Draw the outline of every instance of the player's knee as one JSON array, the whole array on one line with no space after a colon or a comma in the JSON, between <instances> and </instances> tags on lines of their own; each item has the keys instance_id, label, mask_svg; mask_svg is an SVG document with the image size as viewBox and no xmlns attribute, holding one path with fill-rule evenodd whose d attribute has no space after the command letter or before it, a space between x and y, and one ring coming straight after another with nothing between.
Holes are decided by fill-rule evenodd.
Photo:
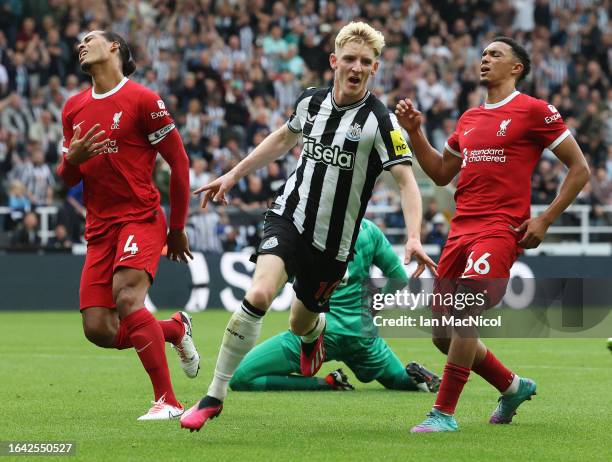
<instances>
[{"instance_id":1,"label":"player's knee","mask_svg":"<svg viewBox=\"0 0 612 462\"><path fill-rule=\"evenodd\" d=\"M249 289L247 293L245 298L254 306L258 308L263 310L267 310L271 304L274 297L274 290L267 287L259 286L254 286Z\"/></svg>"},{"instance_id":2,"label":"player's knee","mask_svg":"<svg viewBox=\"0 0 612 462\"><path fill-rule=\"evenodd\" d=\"M131 308L139 308L141 304L139 298L135 289L129 286L125 286L127 287L120 288L116 294L115 302L120 313Z\"/></svg>"},{"instance_id":3,"label":"player's knee","mask_svg":"<svg viewBox=\"0 0 612 462\"><path fill-rule=\"evenodd\" d=\"M450 340L449 338L439 337L432 337L432 341L435 346L444 354L448 354L449 349L450 347Z\"/></svg>"},{"instance_id":4,"label":"player's knee","mask_svg":"<svg viewBox=\"0 0 612 462\"><path fill-rule=\"evenodd\" d=\"M106 322L102 320L96 320L92 321L89 321L83 324L83 328L85 336L90 342L100 347L107 348L112 348L113 346L116 333L110 329Z\"/></svg>"}]
</instances>

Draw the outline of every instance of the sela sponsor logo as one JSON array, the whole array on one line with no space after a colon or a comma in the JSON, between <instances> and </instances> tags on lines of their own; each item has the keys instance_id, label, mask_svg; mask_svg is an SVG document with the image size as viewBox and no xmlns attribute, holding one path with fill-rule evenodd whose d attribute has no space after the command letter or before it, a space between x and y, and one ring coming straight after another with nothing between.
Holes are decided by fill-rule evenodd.
<instances>
[{"instance_id":1,"label":"sela sponsor logo","mask_svg":"<svg viewBox=\"0 0 612 462\"><path fill-rule=\"evenodd\" d=\"M464 147L463 152L463 159L462 168L464 167L469 163L482 162L505 163L506 159L503 148L491 148L472 150L471 151Z\"/></svg>"},{"instance_id":2,"label":"sela sponsor logo","mask_svg":"<svg viewBox=\"0 0 612 462\"><path fill-rule=\"evenodd\" d=\"M304 136L303 155L317 162L322 162L328 165L338 167L341 169L352 170L354 166L355 154L350 152L341 150L339 146L327 146L318 142L316 139L308 136Z\"/></svg>"},{"instance_id":3,"label":"sela sponsor logo","mask_svg":"<svg viewBox=\"0 0 612 462\"><path fill-rule=\"evenodd\" d=\"M262 244L261 249L264 250L268 250L278 246L278 242L277 237L273 236L268 239Z\"/></svg>"},{"instance_id":4,"label":"sela sponsor logo","mask_svg":"<svg viewBox=\"0 0 612 462\"><path fill-rule=\"evenodd\" d=\"M349 129L347 132L346 138L351 141L352 141L356 142L360 140L362 129L360 125L356 123L354 123Z\"/></svg>"},{"instance_id":5,"label":"sela sponsor logo","mask_svg":"<svg viewBox=\"0 0 612 462\"><path fill-rule=\"evenodd\" d=\"M500 124L499 129L497 133L497 136L505 136L509 125L511 123L511 119L507 119L500 122Z\"/></svg>"},{"instance_id":6,"label":"sela sponsor logo","mask_svg":"<svg viewBox=\"0 0 612 462\"><path fill-rule=\"evenodd\" d=\"M119 125L120 119L122 115L122 110L121 112L115 113L113 116L113 122L111 126L111 130L114 130L119 129Z\"/></svg>"}]
</instances>

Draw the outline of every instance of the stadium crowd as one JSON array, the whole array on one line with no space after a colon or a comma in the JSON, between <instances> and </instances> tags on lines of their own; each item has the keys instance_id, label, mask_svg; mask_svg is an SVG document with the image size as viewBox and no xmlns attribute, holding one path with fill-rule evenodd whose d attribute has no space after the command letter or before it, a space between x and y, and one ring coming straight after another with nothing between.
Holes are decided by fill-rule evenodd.
<instances>
[{"instance_id":1,"label":"stadium crowd","mask_svg":"<svg viewBox=\"0 0 612 462\"><path fill-rule=\"evenodd\" d=\"M108 28L128 38L138 67L132 78L158 92L177 123L191 161L192 190L229 170L269 133L284 123L293 111L293 103L304 87L332 84L327 55L333 50L333 37L344 23L362 18L384 33L387 42L371 90L392 108L398 98L411 97L426 115L426 130L435 147L441 151L461 112L481 104L484 94L478 83L480 56L483 45L498 35L508 35L527 45L534 67L521 89L556 106L581 146L592 169L592 179L579 196L579 203L592 206L591 224L612 225L612 215L601 207L612 204L612 88L609 80L612 49L611 4L609 0L489 0L292 1L236 0L221 2L202 0L0 0L0 203L10 210L0 215L4 235L14 248L39 248L37 207L55 205L60 209L53 223L55 236L46 246L64 249L81 240L84 214L81 184L66 191L54 175L62 136L61 111L67 98L89 85L89 78L79 70L76 47L84 31ZM237 250L256 243L261 212L296 164L301 149L298 145L281 160L242 181L231 194L232 208L200 210L194 198L189 226L192 247L199 250ZM553 199L565 172L553 153L545 151L533 177L533 204L547 204ZM384 228L402 228L403 222L396 195L382 181L375 191L372 204L387 212L370 216ZM425 204L424 241L443 244L450 214L440 211L434 199ZM160 157L154 176L166 205L169 186L169 169Z\"/></svg>"}]
</instances>

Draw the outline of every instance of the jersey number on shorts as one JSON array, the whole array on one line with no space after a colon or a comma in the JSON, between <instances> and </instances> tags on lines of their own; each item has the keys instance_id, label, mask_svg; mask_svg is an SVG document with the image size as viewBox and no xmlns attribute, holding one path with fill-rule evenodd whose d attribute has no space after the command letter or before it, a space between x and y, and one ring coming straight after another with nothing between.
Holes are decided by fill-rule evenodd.
<instances>
[{"instance_id":1,"label":"jersey number on shorts","mask_svg":"<svg viewBox=\"0 0 612 462\"><path fill-rule=\"evenodd\" d=\"M467 264L462 277L463 277L473 269L477 274L481 275L485 275L489 273L490 269L490 265L487 259L492 254L487 252L483 253L475 262L473 259L474 252L472 251L469 255L467 260Z\"/></svg>"},{"instance_id":2,"label":"jersey number on shorts","mask_svg":"<svg viewBox=\"0 0 612 462\"><path fill-rule=\"evenodd\" d=\"M315 300L321 305L327 302L335 289L342 280L336 280L338 281L326 282L324 281L320 282L320 286L315 295Z\"/></svg>"},{"instance_id":3,"label":"jersey number on shorts","mask_svg":"<svg viewBox=\"0 0 612 462\"><path fill-rule=\"evenodd\" d=\"M138 247L135 241L133 243L134 235L129 235L125 244L124 249L123 248L124 253L130 252L133 256L134 255L138 252Z\"/></svg>"}]
</instances>

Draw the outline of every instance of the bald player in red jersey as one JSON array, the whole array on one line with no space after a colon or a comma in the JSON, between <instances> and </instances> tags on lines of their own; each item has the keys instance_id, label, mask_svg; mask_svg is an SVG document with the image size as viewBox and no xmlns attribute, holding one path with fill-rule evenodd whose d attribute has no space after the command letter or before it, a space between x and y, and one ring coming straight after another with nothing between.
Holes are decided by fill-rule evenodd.
<instances>
[{"instance_id":1,"label":"bald player in red jersey","mask_svg":"<svg viewBox=\"0 0 612 462\"><path fill-rule=\"evenodd\" d=\"M486 102L479 107L468 110L459 119L455 131L448 140L442 155L432 147L421 130L422 116L409 99L400 101L396 108L399 123L407 130L417 158L424 171L440 186L447 184L459 173L459 179L455 195L456 209L448 239L439 262L435 289L438 293L460 295L466 301L469 293L473 302L465 309L432 306L437 317L450 314L463 318L480 315L484 309L498 304L505 292L511 268L521 249L537 247L543 239L549 226L574 200L589 179L589 169L583 154L555 107L543 101L518 92L515 87L530 71L530 59L525 49L511 38L498 37L483 50L481 65L481 84L487 88ZM536 393L536 384L532 380L519 377L504 366L479 339L475 327L451 329L439 328L433 330L433 342L448 358L434 408L423 423L412 428L412 432L437 432L458 430L454 414L460 394L472 370L482 376L502 394L489 423L510 423L519 405ZM556 198L540 216L530 219L531 176L544 148L550 149L569 169Z\"/></svg>"},{"instance_id":2,"label":"bald player in red jersey","mask_svg":"<svg viewBox=\"0 0 612 462\"><path fill-rule=\"evenodd\" d=\"M80 306L85 336L99 347L121 349L134 347L151 380L154 391L154 406L138 420L160 420L178 417L184 410L174 395L165 353L165 340L176 346L185 374L194 378L199 368L199 357L192 340L190 319L186 313L178 312L169 320L159 321L144 308L145 296L155 276L162 249L167 243L167 257L172 260L186 262L191 257L184 229L189 203L189 161L173 121L160 97L150 90L128 79L136 67L124 38L112 32L94 31L85 35L78 48L81 68L92 77L93 87L76 94L66 102L62 115L64 138L62 159L57 172L69 187L83 180L86 226L87 252L80 285ZM168 231L164 213L160 206L160 195L151 179L158 151L171 167L170 193L171 211Z\"/></svg>"}]
</instances>

